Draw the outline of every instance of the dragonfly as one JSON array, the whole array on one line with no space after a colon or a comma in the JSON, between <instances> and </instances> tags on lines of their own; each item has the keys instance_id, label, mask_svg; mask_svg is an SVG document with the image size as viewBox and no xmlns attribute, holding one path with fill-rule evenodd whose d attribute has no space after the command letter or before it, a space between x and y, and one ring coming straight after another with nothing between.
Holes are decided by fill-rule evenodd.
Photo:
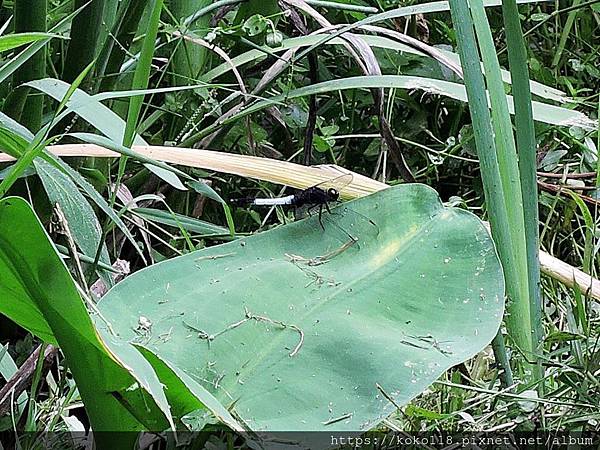
<instances>
[{"instance_id":1,"label":"dragonfly","mask_svg":"<svg viewBox=\"0 0 600 450\"><path fill-rule=\"evenodd\" d=\"M267 198L243 198L230 200L236 206L290 206L296 208L308 207L308 214L318 208L318 220L320 225L323 230L325 229L322 218L324 210L331 214L330 204L336 203L340 201L340 191L352 182L353 178L353 174L344 174L337 177L322 182L293 194L281 197ZM369 218L355 211L348 209L368 221L378 230L377 225ZM344 230L342 231L355 241L357 240Z\"/></svg>"},{"instance_id":2,"label":"dragonfly","mask_svg":"<svg viewBox=\"0 0 600 450\"><path fill-rule=\"evenodd\" d=\"M322 214L324 208L331 214L329 204L339 201L340 195L340 190L350 184L353 178L351 174L344 174L329 180L327 180L293 194L282 197L266 198L242 198L230 200L236 206L291 206L295 208L299 208L307 206L309 212L318 207L319 209L319 223L323 229Z\"/></svg>"}]
</instances>

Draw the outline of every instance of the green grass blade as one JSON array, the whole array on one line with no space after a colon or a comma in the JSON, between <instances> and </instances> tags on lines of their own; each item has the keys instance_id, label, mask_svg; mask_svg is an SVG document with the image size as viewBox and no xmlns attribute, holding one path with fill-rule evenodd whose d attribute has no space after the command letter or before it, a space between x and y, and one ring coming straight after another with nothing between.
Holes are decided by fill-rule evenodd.
<instances>
[{"instance_id":1,"label":"green grass blade","mask_svg":"<svg viewBox=\"0 0 600 450\"><path fill-rule=\"evenodd\" d=\"M254 66L264 61L265 56L268 50L275 54L291 49L305 47L315 44L322 39L322 35L308 35L283 40L280 46L275 48L265 46L242 53L219 65L204 74L202 80L209 82L222 75L242 66L250 63ZM361 39L372 48L386 49L413 54L427 58L415 48L383 36L371 35L361 35ZM564 104L570 100L566 93L531 79L530 83L532 93L541 98ZM437 48L442 54L452 61L460 63L459 55L453 52ZM502 70L503 82L511 84L510 71ZM342 45L344 41L340 37L328 42L329 45Z\"/></svg>"},{"instance_id":2,"label":"green grass blade","mask_svg":"<svg viewBox=\"0 0 600 450\"><path fill-rule=\"evenodd\" d=\"M42 40L48 40L54 38L60 38L64 39L62 36L55 34L39 32L30 32L26 33L18 33L0 36L0 52L10 50L21 46L27 44L35 42Z\"/></svg>"},{"instance_id":3,"label":"green grass blade","mask_svg":"<svg viewBox=\"0 0 600 450\"><path fill-rule=\"evenodd\" d=\"M327 81L291 90L281 95L258 101L241 110L237 113L213 124L187 138L181 143L181 147L189 147L202 138L212 133L221 127L253 113L278 104L283 105L287 100L317 94L352 89L392 88L413 90L418 89L438 95L444 95L460 101L471 101L468 91L463 84L441 80L414 76L392 75L369 76L351 77ZM544 103L534 102L534 118L538 121L562 126L575 125L587 129L593 129L598 123L580 112ZM507 96L509 112L513 106L513 100L512 96ZM481 71L477 59L476 64L477 70ZM481 95L486 95L484 90Z\"/></svg>"},{"instance_id":4,"label":"green grass blade","mask_svg":"<svg viewBox=\"0 0 600 450\"><path fill-rule=\"evenodd\" d=\"M324 37L317 43L311 46L297 55L292 61L292 63L302 59L309 53L330 40L335 38L346 32L350 31L361 25L366 25L418 14L425 14L446 11L450 8L451 3L447 1L437 1L413 5L400 7L377 14L375 14L359 21L341 28L334 33ZM501 0L484 0L484 7L497 6L501 4ZM537 0L522 0L518 3L531 3Z\"/></svg>"},{"instance_id":5,"label":"green grass blade","mask_svg":"<svg viewBox=\"0 0 600 450\"><path fill-rule=\"evenodd\" d=\"M141 51L133 77L131 89L144 89L148 87L152 61L155 48L155 41L158 33L158 29L160 22L160 16L163 6L163 0L154 0L148 25L146 34L143 40ZM140 118L144 97L144 95L130 97L127 113L127 117L122 142L125 147L131 147L135 139L137 126ZM119 160L119 167L115 187L111 196L111 204L114 203L117 190L125 171L125 165L128 158L124 157Z\"/></svg>"},{"instance_id":6,"label":"green grass blade","mask_svg":"<svg viewBox=\"0 0 600 450\"><path fill-rule=\"evenodd\" d=\"M525 42L521 25L516 0L504 0L502 8L505 27L509 62L512 82L512 91L514 100L516 139L524 213L524 223L527 258L531 327L534 334L536 352L540 353L540 345L543 338L543 330L541 314L542 309L540 287L539 240L539 213L537 179L536 142L527 56Z\"/></svg>"},{"instance_id":7,"label":"green grass blade","mask_svg":"<svg viewBox=\"0 0 600 450\"><path fill-rule=\"evenodd\" d=\"M534 359L533 353L535 346L532 341L531 314L529 299L529 283L525 237L523 203L517 159L516 147L498 60L491 31L483 5L480 0L475 0L470 2L472 16L482 58L490 99L490 108L499 170L505 203L511 241L499 245L511 245L513 259L504 261L505 265L511 265L510 276L516 279L506 282L514 288L508 292L510 300L508 308L507 327L510 336L530 360Z\"/></svg>"},{"instance_id":8,"label":"green grass blade","mask_svg":"<svg viewBox=\"0 0 600 450\"><path fill-rule=\"evenodd\" d=\"M568 16L564 27L562 30L559 43L552 62L552 66L557 67L560 61L568 38L572 28L579 13L578 9L575 9L570 12ZM574 8L577 8L580 4L582 0L574 0L571 6Z\"/></svg>"},{"instance_id":9,"label":"green grass blade","mask_svg":"<svg viewBox=\"0 0 600 450\"><path fill-rule=\"evenodd\" d=\"M458 48L461 58L477 150L479 158L485 196L492 233L502 262L506 281L507 296L512 300L507 306L509 310L516 304L514 300L520 298L522 291L518 270L513 263L515 259L515 253L512 243L512 239L508 209L504 196L504 190L493 135L492 120L487 99L484 77L481 70L479 54L470 11L466 0L450 0L451 12L454 26L457 33ZM513 339L520 339L526 344L531 341L520 334Z\"/></svg>"},{"instance_id":10,"label":"green grass blade","mask_svg":"<svg viewBox=\"0 0 600 450\"><path fill-rule=\"evenodd\" d=\"M147 31L143 41L140 58L137 64L132 83L131 89L147 89L156 39L160 20L160 15L163 5L163 0L154 0L150 19L147 25ZM142 96L135 96L130 99L125 130L123 138L123 143L127 148L133 144L136 128L139 120L144 97Z\"/></svg>"},{"instance_id":11,"label":"green grass blade","mask_svg":"<svg viewBox=\"0 0 600 450\"><path fill-rule=\"evenodd\" d=\"M191 233L195 233L203 235L216 236L223 236L229 234L229 229L211 223L176 213L172 211L167 211L150 208L134 208L132 211L139 215L146 220L177 228L183 229Z\"/></svg>"}]
</instances>

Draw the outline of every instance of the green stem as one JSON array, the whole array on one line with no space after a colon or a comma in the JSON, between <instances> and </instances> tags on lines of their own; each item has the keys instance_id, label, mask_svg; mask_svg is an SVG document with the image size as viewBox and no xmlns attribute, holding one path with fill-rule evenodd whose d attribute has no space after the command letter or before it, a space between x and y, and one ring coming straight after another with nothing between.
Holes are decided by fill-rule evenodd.
<instances>
[{"instance_id":1,"label":"green stem","mask_svg":"<svg viewBox=\"0 0 600 450\"><path fill-rule=\"evenodd\" d=\"M530 305L531 329L533 333L534 344L533 349L536 354L540 354L543 337L542 315L541 310L539 248L539 214L537 180L536 172L537 166L536 140L532 109L532 105L526 47L518 11L516 0L503 0L502 8L505 27L510 70L511 74L515 113L514 121L516 130L516 138L518 153L519 170L524 210L524 221L528 274L529 300ZM538 361L537 370L537 379L542 378L542 368ZM539 383L540 389L544 384Z\"/></svg>"},{"instance_id":2,"label":"green stem","mask_svg":"<svg viewBox=\"0 0 600 450\"><path fill-rule=\"evenodd\" d=\"M513 380L512 371L510 365L510 361L506 349L503 335L501 330L498 330L498 332L492 343L492 347L494 352L494 356L500 371L500 378L503 389L513 385L514 381Z\"/></svg>"},{"instance_id":3,"label":"green stem","mask_svg":"<svg viewBox=\"0 0 600 450\"><path fill-rule=\"evenodd\" d=\"M44 100L44 96L37 92L31 94L30 88L19 88L9 95L5 111L35 134L41 126ZM46 31L47 0L17 0L14 5L15 32ZM13 75L13 83L15 88L28 81L44 78L46 74L46 51L44 47L27 60Z\"/></svg>"},{"instance_id":4,"label":"green stem","mask_svg":"<svg viewBox=\"0 0 600 450\"><path fill-rule=\"evenodd\" d=\"M503 266L506 281L507 307L508 315L506 321L510 336L520 348L530 355L532 339L529 330L530 326L526 268L523 264L519 241L524 238L515 235L514 229L523 228L522 215L520 226L517 219L519 215L509 209L522 208L519 201L514 199L522 194L510 184L519 182L518 176L507 175L512 172L506 166L508 152L506 148L497 149L498 144L508 147L510 136L503 136L504 142L496 134L499 124L494 122L502 119L499 115L502 111L490 111L486 86L480 63L480 57L473 27L474 19L487 24L487 17L482 18L477 6L473 10L477 17L471 17L471 12L466 0L450 0L451 13L457 35L459 52L463 69L476 145L479 158L483 185L492 234ZM488 47L482 47L488 54L486 72L490 77L490 94L497 95L497 88L494 84L498 75L490 65ZM483 35L479 29L480 38L484 41L487 36ZM490 42L481 42L488 46ZM500 101L499 108L503 106Z\"/></svg>"},{"instance_id":5,"label":"green stem","mask_svg":"<svg viewBox=\"0 0 600 450\"><path fill-rule=\"evenodd\" d=\"M63 80L70 83L74 81L94 59L96 54L99 32L102 26L104 0L75 0L74 9L85 7L73 20L71 28L70 39L63 72L62 76Z\"/></svg>"}]
</instances>

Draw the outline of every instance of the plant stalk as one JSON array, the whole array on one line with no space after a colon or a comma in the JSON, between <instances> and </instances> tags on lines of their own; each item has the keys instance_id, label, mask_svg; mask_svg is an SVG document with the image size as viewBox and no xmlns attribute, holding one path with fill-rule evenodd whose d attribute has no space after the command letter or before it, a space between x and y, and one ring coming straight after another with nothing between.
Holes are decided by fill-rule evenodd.
<instances>
[{"instance_id":1,"label":"plant stalk","mask_svg":"<svg viewBox=\"0 0 600 450\"><path fill-rule=\"evenodd\" d=\"M44 102L44 96L37 92L32 92L30 88L18 87L23 83L33 80L44 78L46 74L46 50L44 46L32 56L18 69L13 73L13 90L6 100L5 112L35 134L41 127ZM46 22L47 8L47 0L17 0L14 4L15 33L37 31L45 32L47 28Z\"/></svg>"},{"instance_id":2,"label":"plant stalk","mask_svg":"<svg viewBox=\"0 0 600 450\"><path fill-rule=\"evenodd\" d=\"M524 214L524 221L527 261L531 328L533 341L533 350L535 354L541 354L543 337L542 311L540 287L539 238L539 215L537 177L537 150L532 108L532 102L527 61L527 53L516 0L503 0L502 7L506 36L515 112L514 123L516 131L516 140ZM541 379L543 372L539 359L536 370L536 379ZM538 383L539 389L543 388L543 383Z\"/></svg>"}]
</instances>

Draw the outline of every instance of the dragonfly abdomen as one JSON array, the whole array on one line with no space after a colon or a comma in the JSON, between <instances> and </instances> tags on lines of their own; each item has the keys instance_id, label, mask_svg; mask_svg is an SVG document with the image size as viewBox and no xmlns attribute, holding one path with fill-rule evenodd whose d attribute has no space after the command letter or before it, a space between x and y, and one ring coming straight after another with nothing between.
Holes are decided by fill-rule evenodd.
<instances>
[{"instance_id":1,"label":"dragonfly abdomen","mask_svg":"<svg viewBox=\"0 0 600 450\"><path fill-rule=\"evenodd\" d=\"M258 198L254 199L253 204L257 206L264 206L287 205L293 205L295 201L296 197L295 195L288 195L288 196L276 198Z\"/></svg>"}]
</instances>

